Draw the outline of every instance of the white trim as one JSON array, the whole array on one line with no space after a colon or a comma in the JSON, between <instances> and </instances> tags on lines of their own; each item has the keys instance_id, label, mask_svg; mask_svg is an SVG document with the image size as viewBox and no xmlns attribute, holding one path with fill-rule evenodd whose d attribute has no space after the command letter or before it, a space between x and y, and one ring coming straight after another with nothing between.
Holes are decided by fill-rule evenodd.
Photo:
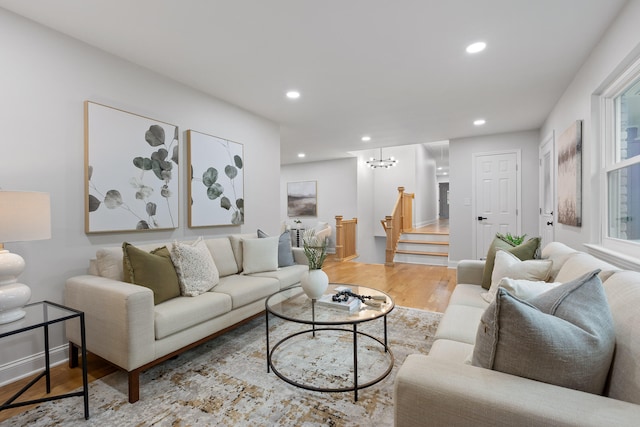
<instances>
[{"instance_id":1,"label":"white trim","mask_svg":"<svg viewBox=\"0 0 640 427\"><path fill-rule=\"evenodd\" d=\"M0 366L0 387L40 372L45 368L45 356L44 351L38 353L10 362ZM51 367L64 363L68 360L68 344L64 344L50 349L50 362Z\"/></svg>"},{"instance_id":2,"label":"white trim","mask_svg":"<svg viewBox=\"0 0 640 427\"><path fill-rule=\"evenodd\" d=\"M557 193L556 189L557 183L557 166L556 155L555 134L555 130L552 130L541 142L539 145L539 167L538 171L539 177L539 196L538 233L541 237L543 235L542 216L543 215L542 210L544 206L544 176L542 168L543 157L544 151L550 151L552 163L551 167L552 169L550 172L552 176L551 190L552 194L550 199L553 200L552 213L552 239L549 241L555 241L555 226L557 223ZM549 146L548 150L544 149Z\"/></svg>"},{"instance_id":3,"label":"white trim","mask_svg":"<svg viewBox=\"0 0 640 427\"><path fill-rule=\"evenodd\" d=\"M636 271L640 271L640 259L628 256L622 253L608 249L600 245L588 244L584 244L588 253L596 257L619 267L623 269Z\"/></svg>"}]
</instances>

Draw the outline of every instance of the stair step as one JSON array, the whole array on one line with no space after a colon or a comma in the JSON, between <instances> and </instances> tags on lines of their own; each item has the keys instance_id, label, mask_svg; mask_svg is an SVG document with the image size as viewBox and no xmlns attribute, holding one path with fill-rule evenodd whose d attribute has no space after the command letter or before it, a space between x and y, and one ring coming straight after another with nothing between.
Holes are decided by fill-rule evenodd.
<instances>
[{"instance_id":1,"label":"stair step","mask_svg":"<svg viewBox=\"0 0 640 427\"><path fill-rule=\"evenodd\" d=\"M415 251L407 250L396 250L397 255L398 254L405 254L418 255L433 256L448 257L448 253L434 252Z\"/></svg>"},{"instance_id":2,"label":"stair step","mask_svg":"<svg viewBox=\"0 0 640 427\"><path fill-rule=\"evenodd\" d=\"M443 235L448 235L449 233L450 232L438 231L429 231L411 230L406 230L401 233L408 234L424 234Z\"/></svg>"},{"instance_id":3,"label":"stair step","mask_svg":"<svg viewBox=\"0 0 640 427\"><path fill-rule=\"evenodd\" d=\"M401 239L397 242L399 243L418 244L439 245L449 245L449 241L427 241L417 240L405 239Z\"/></svg>"}]
</instances>

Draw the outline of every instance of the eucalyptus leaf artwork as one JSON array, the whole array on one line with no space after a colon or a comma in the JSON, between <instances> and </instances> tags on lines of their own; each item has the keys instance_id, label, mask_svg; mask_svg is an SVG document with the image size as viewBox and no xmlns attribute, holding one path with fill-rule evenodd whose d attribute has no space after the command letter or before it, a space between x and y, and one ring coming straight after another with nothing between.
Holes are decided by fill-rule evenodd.
<instances>
[{"instance_id":1,"label":"eucalyptus leaf artwork","mask_svg":"<svg viewBox=\"0 0 640 427\"><path fill-rule=\"evenodd\" d=\"M85 229L87 233L102 232L169 229L177 228L179 159L179 130L177 126L87 101L85 103L86 149L86 198Z\"/></svg>"},{"instance_id":2,"label":"eucalyptus leaf artwork","mask_svg":"<svg viewBox=\"0 0 640 427\"><path fill-rule=\"evenodd\" d=\"M187 130L187 147L188 165L190 172L188 212L189 216L189 227L197 227L231 225L239 225L244 223L244 172L243 145L235 142L191 130Z\"/></svg>"}]
</instances>

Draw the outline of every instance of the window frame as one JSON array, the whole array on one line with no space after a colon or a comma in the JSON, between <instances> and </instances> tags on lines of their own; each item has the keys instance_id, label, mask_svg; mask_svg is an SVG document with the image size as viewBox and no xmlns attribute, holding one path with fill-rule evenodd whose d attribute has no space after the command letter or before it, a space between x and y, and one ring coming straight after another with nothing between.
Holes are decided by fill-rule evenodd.
<instances>
[{"instance_id":1,"label":"window frame","mask_svg":"<svg viewBox=\"0 0 640 427\"><path fill-rule=\"evenodd\" d=\"M617 238L609 237L609 215L610 197L608 176L610 172L622 169L631 165L640 164L640 155L624 160L619 160L618 149L616 137L620 133L619 125L620 121L615 108L615 99L640 79L640 57L625 70L604 89L600 96L600 120L601 130L600 135L601 149L600 184L604 202L602 205L600 215L600 244L604 249L640 259L640 243Z\"/></svg>"}]
</instances>

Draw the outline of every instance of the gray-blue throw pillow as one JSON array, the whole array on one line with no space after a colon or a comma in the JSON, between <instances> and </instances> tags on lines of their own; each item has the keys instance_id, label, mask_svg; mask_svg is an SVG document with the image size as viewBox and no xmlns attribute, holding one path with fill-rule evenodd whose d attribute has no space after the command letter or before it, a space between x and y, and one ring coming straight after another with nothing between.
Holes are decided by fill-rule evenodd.
<instances>
[{"instance_id":1,"label":"gray-blue throw pillow","mask_svg":"<svg viewBox=\"0 0 640 427\"><path fill-rule=\"evenodd\" d=\"M472 360L473 365L595 394L603 393L615 346L615 334L612 317L597 270L526 301L522 301L508 293L504 288L499 288L496 299L483 314L477 333Z\"/></svg>"},{"instance_id":2,"label":"gray-blue throw pillow","mask_svg":"<svg viewBox=\"0 0 640 427\"><path fill-rule=\"evenodd\" d=\"M287 230L280 235L278 245L278 267L284 267L294 265L295 263L292 251L290 232ZM257 233L258 237L261 238L270 237L266 233L259 229L258 228Z\"/></svg>"}]
</instances>

